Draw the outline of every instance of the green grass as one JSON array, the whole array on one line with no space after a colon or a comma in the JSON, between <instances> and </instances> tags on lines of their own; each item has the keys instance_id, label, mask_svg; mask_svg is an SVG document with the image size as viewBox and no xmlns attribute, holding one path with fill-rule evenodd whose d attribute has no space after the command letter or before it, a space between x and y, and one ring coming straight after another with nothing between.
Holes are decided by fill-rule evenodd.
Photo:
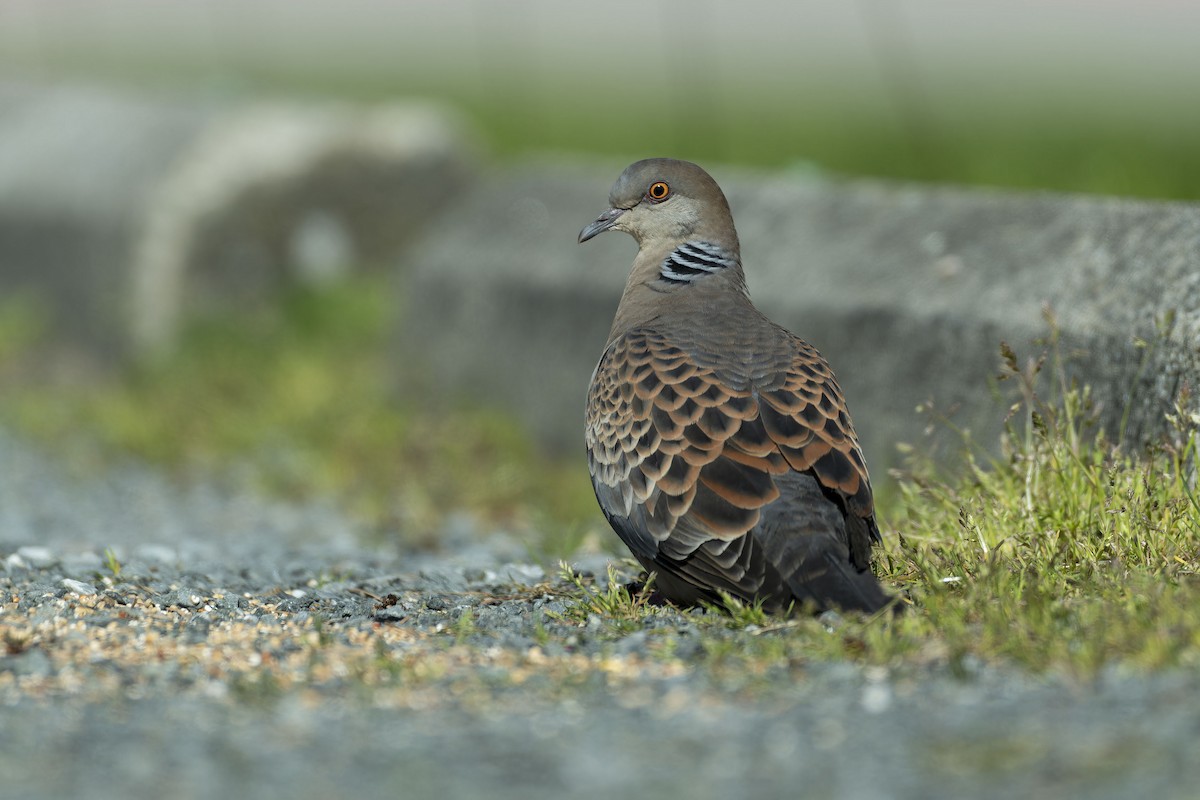
<instances>
[{"instance_id":1,"label":"green grass","mask_svg":"<svg viewBox=\"0 0 1200 800\"><path fill-rule=\"evenodd\" d=\"M445 513L463 510L518 529L548 530L531 544L548 559L575 550L595 501L582 463L561 465L540 457L518 425L500 412L439 395L426 396L419 364L397 376L393 366L391 310L398 299L378 279L363 279L331 290L291 292L277 307L195 323L185 334L179 351L169 361L137 369L100 386L70 388L30 378L19 354L38 340L25 305L7 304L0 312L0 422L73 454L88 453L100 464L129 454L177 471L223 476L284 497L335 496L345 509L372 524L382 537L398 534L417 544L435 535Z\"/></svg>"},{"instance_id":2,"label":"green grass","mask_svg":"<svg viewBox=\"0 0 1200 800\"><path fill-rule=\"evenodd\" d=\"M948 478L929 464L918 464L900 478L900 499L892 520L897 530L880 563L883 577L911 594L917 612L885 626L878 620L858 631L865 651L876 660L919 656L930 649L958 660L966 655L1017 662L1035 668L1062 666L1088 673L1114 661L1144 668L1200 664L1200 512L1195 493L1197 418L1175 408L1176 436L1146 451L1134 452L1111 441L1095 423L1088 388L1068 384L1058 367L1041 383L1047 396L1038 396L1036 369L1018 369L1015 356L1007 349L1008 375L1020 384L1021 396L997 459L967 452Z\"/></svg>"},{"instance_id":3,"label":"green grass","mask_svg":"<svg viewBox=\"0 0 1200 800\"><path fill-rule=\"evenodd\" d=\"M1089 675L1113 663L1135 669L1200 666L1200 511L1195 486L1198 419L1185 396L1170 415L1176 434L1154 447L1136 451L1109 438L1095 422L1088 389L1068 384L1054 358L1020 370L1015 353L1004 350L1016 402L1000 448L978 449L965 437L961 461L937 464L914 457L881 512L885 536L875 564L882 581L907 598L907 614L859 618L768 617L756 606L731 603L722 612L688 612L704 632L703 662L732 685L770 677L772 669L816 659L847 659L883 665L946 663L965 672L975 660ZM370 278L337 289L294 293L275 309L193 325L177 357L81 392L34 380L21 367L20 354L36 340L36 316L10 303L0 310L0 422L55 447L76 448L82 436L102 465L131 454L177 471L230 476L287 497L328 496L375 525L381 536L399 534L418 544L436 532L442 513L462 509L529 534L533 556L546 563L571 554L588 535L613 549L617 544L595 507L581 458L556 464L535 451L514 421L493 410L424 394L419 368L404 370L397 393L389 346L393 298ZM612 637L647 627L662 658L674 658L672 614L612 580L600 591L573 574L561 589L571 600L563 621L585 624L599 616Z\"/></svg>"},{"instance_id":4,"label":"green grass","mask_svg":"<svg viewBox=\"0 0 1200 800\"><path fill-rule=\"evenodd\" d=\"M726 608L690 615L704 630L704 664L737 687L777 670L816 659L843 659L888 666L944 664L966 676L972 663L1011 664L1035 671L1056 670L1087 679L1110 665L1135 670L1200 667L1200 508L1195 491L1198 417L1178 408L1170 415L1177 434L1155 447L1135 453L1114 444L1095 423L1088 388L1069 385L1059 368L1039 377L1039 366L1018 370L1016 356L1006 348L1007 376L1018 383L1021 391L998 456L966 449L960 463L937 465L919 459L898 476L898 500L885 513L885 540L875 566L883 582L906 596L906 611L900 615L770 618L751 606L729 601ZM611 582L606 594L576 583L573 615L606 614L614 635L623 635L663 613ZM675 647L672 629L655 624L660 654L669 658Z\"/></svg>"},{"instance_id":5,"label":"green grass","mask_svg":"<svg viewBox=\"0 0 1200 800\"><path fill-rule=\"evenodd\" d=\"M642 622L652 616L662 613L663 606L650 603L653 592L653 575L638 589L629 587L614 566L609 564L604 588L597 588L593 580L577 572L568 563L560 562L559 569L560 582L567 587L573 598L565 613L560 616L563 621L584 624L593 618L598 618L605 622L611 631L622 634L632 632L642 627Z\"/></svg>"}]
</instances>

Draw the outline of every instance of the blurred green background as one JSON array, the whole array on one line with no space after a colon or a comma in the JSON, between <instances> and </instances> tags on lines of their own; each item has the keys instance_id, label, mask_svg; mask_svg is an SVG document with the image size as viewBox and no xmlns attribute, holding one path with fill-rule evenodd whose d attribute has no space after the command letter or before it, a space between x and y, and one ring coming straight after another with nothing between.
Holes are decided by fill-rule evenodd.
<instances>
[{"instance_id":1,"label":"blurred green background","mask_svg":"<svg viewBox=\"0 0 1200 800\"><path fill-rule=\"evenodd\" d=\"M1195 198L1200 191L1200 99L1194 78L1200 68L1200 7L1184 0L979 0L850 0L846 2L754 0L731 5L705 0L610 0L595 2L448 0L314 2L201 0L195 2L10 0L0 5L0 69L6 77L102 81L222 94L279 93L385 101L412 94L447 101L470 113L494 153L503 157L550 150L638 157L661 153L705 161L813 168L851 174L1170 198Z\"/></svg>"},{"instance_id":2,"label":"blurred green background","mask_svg":"<svg viewBox=\"0 0 1200 800\"><path fill-rule=\"evenodd\" d=\"M836 174L1173 199L1200 197L1200 105L1194 77L1200 73L1200 7L1193 3L1060 0L961 3L931 0L720 3L698 0L367 2L314 2L5 0L0 6L0 75L11 81L107 83L199 97L279 96L371 102L420 97L444 102L466 113L494 161L547 153L604 154L618 160L657 155ZM612 544L596 511L580 455L561 464L538 452L511 420L473 399L436 397L414 366L399 397L391 389L388 339L399 304L382 279L363 277L334 288L295 291L274 308L196 322L176 359L107 377L79 392L21 359L40 336L37 310L7 295L0 299L0 423L97 462L130 454L186 471L229 472L276 493L330 493L386 536L398 530L411 542L431 541L444 514L461 509L526 532L541 555L565 554L588 540Z\"/></svg>"}]
</instances>

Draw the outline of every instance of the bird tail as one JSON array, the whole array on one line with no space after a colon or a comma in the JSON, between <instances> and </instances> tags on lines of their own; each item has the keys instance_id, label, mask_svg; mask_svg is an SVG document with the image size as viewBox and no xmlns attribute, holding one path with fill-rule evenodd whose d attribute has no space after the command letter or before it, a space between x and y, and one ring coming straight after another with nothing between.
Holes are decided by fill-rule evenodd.
<instances>
[{"instance_id":1,"label":"bird tail","mask_svg":"<svg viewBox=\"0 0 1200 800\"><path fill-rule=\"evenodd\" d=\"M856 518L847 519L840 508L824 496L815 480L809 475L795 474L787 477L786 498L766 508L754 534L766 557L798 605L813 605L819 612L832 608L875 613L893 603L893 599L882 587L870 569L869 560L870 543L867 526L855 526ZM852 542L858 545L859 553L852 553Z\"/></svg>"},{"instance_id":2,"label":"bird tail","mask_svg":"<svg viewBox=\"0 0 1200 800\"><path fill-rule=\"evenodd\" d=\"M785 579L798 605L812 605L819 611L835 608L847 611L859 611L870 614L877 613L893 603L894 598L885 591L869 568L860 570L850 563L844 547L829 547L830 541L824 536L805 536L807 547L793 549L793 556L800 556L790 562L791 570L785 570Z\"/></svg>"}]
</instances>

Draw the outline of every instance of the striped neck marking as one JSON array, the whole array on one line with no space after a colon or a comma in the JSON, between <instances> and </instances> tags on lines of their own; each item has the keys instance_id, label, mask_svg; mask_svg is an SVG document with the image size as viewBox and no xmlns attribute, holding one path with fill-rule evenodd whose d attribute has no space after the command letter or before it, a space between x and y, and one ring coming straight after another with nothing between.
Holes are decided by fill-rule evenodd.
<instances>
[{"instance_id":1,"label":"striped neck marking","mask_svg":"<svg viewBox=\"0 0 1200 800\"><path fill-rule=\"evenodd\" d=\"M720 271L736 265L737 261L726 250L712 243L700 241L693 241L682 244L670 253L660 266L660 276L662 280L675 284L683 284L691 282L700 277Z\"/></svg>"}]
</instances>

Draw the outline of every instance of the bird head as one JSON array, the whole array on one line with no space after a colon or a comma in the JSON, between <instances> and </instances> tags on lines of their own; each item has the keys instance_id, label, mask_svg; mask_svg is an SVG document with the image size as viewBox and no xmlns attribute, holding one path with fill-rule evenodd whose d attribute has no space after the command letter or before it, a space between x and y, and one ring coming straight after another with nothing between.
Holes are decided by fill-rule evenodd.
<instances>
[{"instance_id":1,"label":"bird head","mask_svg":"<svg viewBox=\"0 0 1200 800\"><path fill-rule=\"evenodd\" d=\"M726 247L732 252L737 252L737 238L727 201L719 186L702 168L690 162L663 157L639 161L627 167L612 187L609 198L610 208L580 232L578 241L582 243L605 231L614 230L630 234L640 244L672 245L699 238Z\"/></svg>"}]
</instances>

